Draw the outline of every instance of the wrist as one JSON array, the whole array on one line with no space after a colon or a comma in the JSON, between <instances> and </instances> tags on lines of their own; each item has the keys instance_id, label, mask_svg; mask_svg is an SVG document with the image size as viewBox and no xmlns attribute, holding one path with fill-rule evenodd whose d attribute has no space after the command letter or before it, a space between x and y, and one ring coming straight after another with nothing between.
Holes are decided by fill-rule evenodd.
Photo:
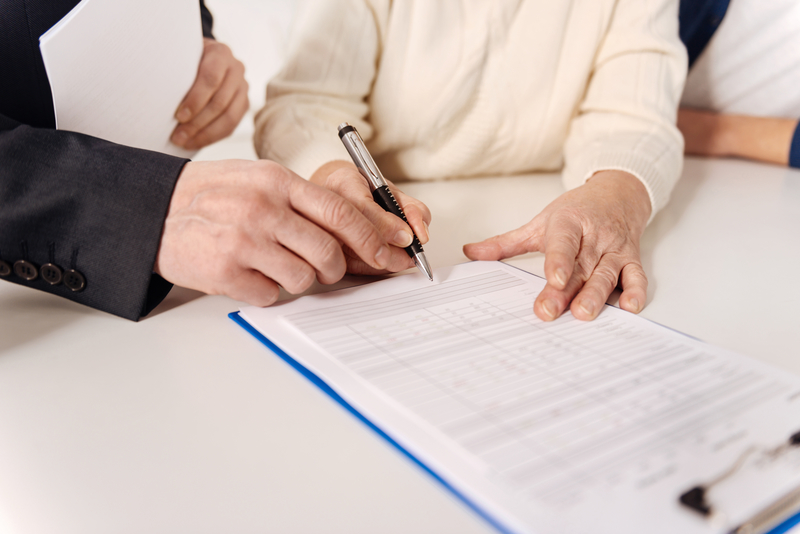
<instances>
[{"instance_id":1,"label":"wrist","mask_svg":"<svg viewBox=\"0 0 800 534\"><path fill-rule=\"evenodd\" d=\"M652 206L650 196L643 182L631 173L618 170L604 170L594 174L587 183L601 189L598 193L611 202L618 202L621 206L632 229L637 229L637 235L641 235L649 220L652 212Z\"/></svg>"},{"instance_id":2,"label":"wrist","mask_svg":"<svg viewBox=\"0 0 800 534\"><path fill-rule=\"evenodd\" d=\"M768 117L759 117L739 115L716 114L714 118L714 127L709 137L713 140L714 153L709 155L721 157L736 157L750 159L783 165L788 165L792 139L798 121L792 119Z\"/></svg>"},{"instance_id":3,"label":"wrist","mask_svg":"<svg viewBox=\"0 0 800 534\"><path fill-rule=\"evenodd\" d=\"M168 218L173 214L186 207L192 200L194 196L194 182L203 163L188 161L183 167L175 183L170 200L166 217Z\"/></svg>"},{"instance_id":4,"label":"wrist","mask_svg":"<svg viewBox=\"0 0 800 534\"><path fill-rule=\"evenodd\" d=\"M747 136L746 125L741 121L739 116L722 114L714 114L714 127L711 133L711 137L715 151L711 155L719 157L735 157L743 153L743 145L746 141Z\"/></svg>"},{"instance_id":5,"label":"wrist","mask_svg":"<svg viewBox=\"0 0 800 534\"><path fill-rule=\"evenodd\" d=\"M677 125L684 137L686 154L715 157L725 157L735 152L735 146L738 142L736 129L738 125L735 118L727 115L723 115L712 111L688 108L679 109Z\"/></svg>"}]
</instances>

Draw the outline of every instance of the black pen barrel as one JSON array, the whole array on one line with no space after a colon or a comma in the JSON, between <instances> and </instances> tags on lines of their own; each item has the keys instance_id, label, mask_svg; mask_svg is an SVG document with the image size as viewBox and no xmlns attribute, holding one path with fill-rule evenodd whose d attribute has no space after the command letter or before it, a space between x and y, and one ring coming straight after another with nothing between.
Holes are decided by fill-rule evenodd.
<instances>
[{"instance_id":1,"label":"black pen barrel","mask_svg":"<svg viewBox=\"0 0 800 534\"><path fill-rule=\"evenodd\" d=\"M378 188L372 191L372 195L376 203L380 205L384 210L393 214L400 218L408 224L408 222L404 212L387 185ZM415 254L423 253L423 247L415 233L414 234L412 229L413 240L411 245L405 248L408 255L413 258Z\"/></svg>"}]
</instances>

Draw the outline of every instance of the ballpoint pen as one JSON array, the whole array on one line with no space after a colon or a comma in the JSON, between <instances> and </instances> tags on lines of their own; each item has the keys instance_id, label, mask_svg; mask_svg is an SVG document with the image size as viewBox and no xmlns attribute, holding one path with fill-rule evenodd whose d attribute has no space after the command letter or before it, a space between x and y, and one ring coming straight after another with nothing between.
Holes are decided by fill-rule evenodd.
<instances>
[{"instance_id":1,"label":"ballpoint pen","mask_svg":"<svg viewBox=\"0 0 800 534\"><path fill-rule=\"evenodd\" d=\"M341 140L356 166L367 181L372 192L373 200L386 211L399 217L408 224L405 214L392 193L386 181L371 156L355 127L345 122L339 125L338 132ZM419 239L412 231L413 239L411 244L404 249L412 259L417 267L432 282L433 276Z\"/></svg>"}]
</instances>

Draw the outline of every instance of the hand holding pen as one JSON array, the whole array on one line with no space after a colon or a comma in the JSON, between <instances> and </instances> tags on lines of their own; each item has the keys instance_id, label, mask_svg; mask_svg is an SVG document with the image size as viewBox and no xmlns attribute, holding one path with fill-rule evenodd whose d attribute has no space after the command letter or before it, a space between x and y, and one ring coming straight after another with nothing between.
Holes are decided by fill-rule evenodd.
<instances>
[{"instance_id":1,"label":"hand holding pen","mask_svg":"<svg viewBox=\"0 0 800 534\"><path fill-rule=\"evenodd\" d=\"M391 246L392 256L385 271L378 271L363 262L345 249L349 274L376 274L401 271L415 266L413 258L407 251L412 245L416 248L428 242L429 236L427 226L430 222L431 216L429 209L420 201L404 194L387 181L388 187L406 216L407 223L399 216L389 212L376 202L368 181L354 164L346 161L332 161L319 168L310 179L314 182L322 185L350 201L367 219L371 221L378 231ZM414 244L415 234L419 241Z\"/></svg>"}]
</instances>

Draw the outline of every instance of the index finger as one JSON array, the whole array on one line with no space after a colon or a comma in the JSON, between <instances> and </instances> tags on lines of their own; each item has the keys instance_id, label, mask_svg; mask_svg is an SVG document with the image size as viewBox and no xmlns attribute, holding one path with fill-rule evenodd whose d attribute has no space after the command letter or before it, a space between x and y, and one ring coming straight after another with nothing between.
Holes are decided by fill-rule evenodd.
<instances>
[{"instance_id":1,"label":"index finger","mask_svg":"<svg viewBox=\"0 0 800 534\"><path fill-rule=\"evenodd\" d=\"M389 244L403 248L409 246L413 240L412 231L408 224L399 217L387 211L376 202L363 176L354 167L341 169L330 175L326 181L325 188L346 199L372 223Z\"/></svg>"},{"instance_id":2,"label":"index finger","mask_svg":"<svg viewBox=\"0 0 800 534\"><path fill-rule=\"evenodd\" d=\"M344 198L326 189L302 180L293 181L289 191L289 201L294 209L325 230L331 233L348 246L364 261L374 268L384 270L388 265L392 254L388 245L371 222Z\"/></svg>"},{"instance_id":3,"label":"index finger","mask_svg":"<svg viewBox=\"0 0 800 534\"><path fill-rule=\"evenodd\" d=\"M390 188L403 211L406 217L408 225L423 245L427 243L429 239L428 226L431 220L431 214L429 208L422 202L404 193L400 190L390 184Z\"/></svg>"},{"instance_id":4,"label":"index finger","mask_svg":"<svg viewBox=\"0 0 800 534\"><path fill-rule=\"evenodd\" d=\"M545 276L549 284L562 291L572 275L575 262L579 252L583 234L583 230L580 224L570 217L554 215L549 222L545 235L545 261L544 266Z\"/></svg>"}]
</instances>

